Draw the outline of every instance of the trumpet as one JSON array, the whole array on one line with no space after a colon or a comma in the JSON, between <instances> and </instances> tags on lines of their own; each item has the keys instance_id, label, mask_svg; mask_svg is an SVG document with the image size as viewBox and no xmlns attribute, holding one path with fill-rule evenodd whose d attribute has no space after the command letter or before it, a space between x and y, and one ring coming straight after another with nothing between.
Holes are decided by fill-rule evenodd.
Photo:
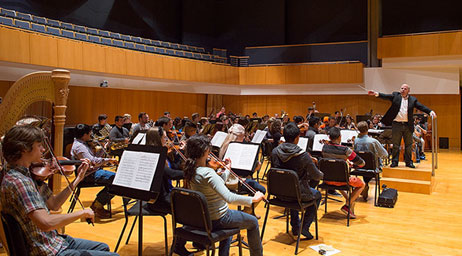
<instances>
[{"instance_id":1,"label":"trumpet","mask_svg":"<svg viewBox=\"0 0 462 256\"><path fill-rule=\"evenodd\" d=\"M113 143L112 144L110 147L111 151L116 151L114 150L122 149L128 147L129 144L124 141L123 142L119 142Z\"/></svg>"}]
</instances>

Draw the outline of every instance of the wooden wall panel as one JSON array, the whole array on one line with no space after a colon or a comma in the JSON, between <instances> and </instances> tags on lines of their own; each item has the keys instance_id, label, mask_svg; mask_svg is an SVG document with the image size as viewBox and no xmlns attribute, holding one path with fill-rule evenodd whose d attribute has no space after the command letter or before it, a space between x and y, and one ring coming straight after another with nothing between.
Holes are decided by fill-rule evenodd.
<instances>
[{"instance_id":1,"label":"wooden wall panel","mask_svg":"<svg viewBox=\"0 0 462 256\"><path fill-rule=\"evenodd\" d=\"M267 67L266 68L266 75L264 84L286 84L286 67L284 66L269 66Z\"/></svg>"},{"instance_id":2,"label":"wooden wall panel","mask_svg":"<svg viewBox=\"0 0 462 256\"><path fill-rule=\"evenodd\" d=\"M57 38L54 38L47 36L36 34L31 33L29 38L30 38L30 64L49 66L50 67L58 67L58 53Z\"/></svg>"},{"instance_id":3,"label":"wooden wall panel","mask_svg":"<svg viewBox=\"0 0 462 256\"><path fill-rule=\"evenodd\" d=\"M2 27L0 27L0 60L7 61L23 63L30 63L30 45L29 34L18 30Z\"/></svg>"},{"instance_id":4,"label":"wooden wall panel","mask_svg":"<svg viewBox=\"0 0 462 256\"><path fill-rule=\"evenodd\" d=\"M79 70L83 69L83 57L82 42L71 40L57 40L57 44L58 50L57 54L58 62L58 67L62 68ZM112 49L111 47L107 49Z\"/></svg>"},{"instance_id":5,"label":"wooden wall panel","mask_svg":"<svg viewBox=\"0 0 462 256\"><path fill-rule=\"evenodd\" d=\"M104 113L108 115L109 122L113 123L116 115L122 115L126 113L132 115L132 120L137 123L137 117L140 112L147 112L151 118L155 120L162 115L164 111L170 111L173 117L180 116L191 116L193 112L198 112L201 116L205 115L205 94L199 94L175 93L165 92L134 90L128 90L105 88L71 86L68 102L67 116L66 125L74 125L78 123L84 123L91 124L96 123L98 114ZM0 88L4 86L0 82Z\"/></svg>"},{"instance_id":6,"label":"wooden wall panel","mask_svg":"<svg viewBox=\"0 0 462 256\"><path fill-rule=\"evenodd\" d=\"M105 69L107 73L125 74L127 74L127 63L129 63L127 60L126 55L126 51L122 49L113 47L106 47L105 49L104 47L106 63L105 67Z\"/></svg>"},{"instance_id":7,"label":"wooden wall panel","mask_svg":"<svg viewBox=\"0 0 462 256\"><path fill-rule=\"evenodd\" d=\"M156 78L163 78L164 72L163 58L157 55L153 54L145 54L146 75L147 77Z\"/></svg>"},{"instance_id":8,"label":"wooden wall panel","mask_svg":"<svg viewBox=\"0 0 462 256\"><path fill-rule=\"evenodd\" d=\"M89 43L83 43L83 70L89 71L104 72L106 71L106 63L105 46L98 45Z\"/></svg>"},{"instance_id":9,"label":"wooden wall panel","mask_svg":"<svg viewBox=\"0 0 462 256\"><path fill-rule=\"evenodd\" d=\"M372 110L373 114L377 113L384 114L390 105L390 102L374 98L369 96L359 95L350 96L346 95L303 95L299 96L295 95L285 96L235 96L223 95L223 103L227 110L236 113L247 114L251 115L255 111L260 116L267 114L273 117L276 112L280 116L281 110L288 112L291 118L295 115L301 115L305 116L307 112L307 108L312 106L312 102L316 101L317 109L321 112L334 113L335 111L343 109L343 114L350 114L354 116L368 113ZM417 97L422 103L435 111L438 115L439 133L439 137L448 137L452 148L460 148L461 130L461 126L460 95L418 95Z\"/></svg>"},{"instance_id":10,"label":"wooden wall panel","mask_svg":"<svg viewBox=\"0 0 462 256\"><path fill-rule=\"evenodd\" d=\"M126 62L127 75L132 76L139 76L141 77L146 76L145 61L145 55L144 53L131 50L125 50Z\"/></svg>"},{"instance_id":11,"label":"wooden wall panel","mask_svg":"<svg viewBox=\"0 0 462 256\"><path fill-rule=\"evenodd\" d=\"M382 38L379 38L378 43L378 50L377 54L379 59L397 57L413 57L430 56L453 55L458 55L462 54L462 32L447 32L412 35L395 36Z\"/></svg>"}]
</instances>

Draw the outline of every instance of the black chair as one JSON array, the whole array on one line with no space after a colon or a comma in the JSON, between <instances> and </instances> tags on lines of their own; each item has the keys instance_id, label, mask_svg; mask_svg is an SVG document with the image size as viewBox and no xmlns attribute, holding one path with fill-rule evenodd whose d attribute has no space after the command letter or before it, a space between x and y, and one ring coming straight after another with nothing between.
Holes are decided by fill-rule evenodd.
<instances>
[{"instance_id":1,"label":"black chair","mask_svg":"<svg viewBox=\"0 0 462 256\"><path fill-rule=\"evenodd\" d=\"M321 158L319 161L319 167L320 171L324 173L323 183L317 187L325 190L325 213L327 213L327 200L328 190L343 190L347 191L348 199L347 205L350 209L351 202L350 200L352 192L352 188L349 184L349 178L350 174L349 171L349 167L345 160L337 159ZM345 185L339 186L328 184L327 185L326 181L337 182L343 182L347 184ZM350 213L348 210L347 217L347 226L349 226L350 217Z\"/></svg>"},{"instance_id":2,"label":"black chair","mask_svg":"<svg viewBox=\"0 0 462 256\"><path fill-rule=\"evenodd\" d=\"M125 244L128 244L133 230L139 216L139 209L140 205L138 200L131 200L127 198L123 198L123 205L124 209L125 221L114 251L116 253L118 249L129 220L129 216L136 216L131 227ZM142 208L142 212L143 216L158 216L163 218L164 222L164 233L165 251L165 255L168 255L168 249L167 226L167 221L165 216L169 213L163 212L156 212L145 210L145 206L148 202L143 202ZM129 210L128 205L133 205Z\"/></svg>"},{"instance_id":3,"label":"black chair","mask_svg":"<svg viewBox=\"0 0 462 256\"><path fill-rule=\"evenodd\" d=\"M81 192L82 187L83 188L87 188L102 187L106 186L106 185L98 183L95 181L94 180L88 181L85 179L78 184L75 190L74 194L70 199L71 203L68 210L68 213L72 213L74 209ZM112 209L110 201L107 205L109 211L111 212L110 216L112 219ZM77 177L77 171L76 169L75 174Z\"/></svg>"},{"instance_id":4,"label":"black chair","mask_svg":"<svg viewBox=\"0 0 462 256\"><path fill-rule=\"evenodd\" d=\"M314 199L310 201L302 201L298 176L295 171L283 169L271 168L268 173L268 195L269 203L267 206L261 237L263 239L265 229L270 207L270 205L274 205L290 209L296 210L301 212L302 218L300 223L303 223L306 209L313 205L316 207L315 224L316 236L316 240L318 240L318 230L317 211L316 200ZM300 227L295 250L295 254L297 256L300 239L302 227ZM286 222L286 233L289 233L289 215L287 215Z\"/></svg>"},{"instance_id":5,"label":"black chair","mask_svg":"<svg viewBox=\"0 0 462 256\"><path fill-rule=\"evenodd\" d=\"M262 142L262 151L263 159L262 164L266 158L267 162L267 164L265 168L265 170L261 179L264 180L265 180L265 176L267 175L267 171L268 171L271 165L271 161L273 146L272 142L269 141L265 139ZM259 170L257 174L257 181L259 181L258 176L259 178Z\"/></svg>"},{"instance_id":6,"label":"black chair","mask_svg":"<svg viewBox=\"0 0 462 256\"><path fill-rule=\"evenodd\" d=\"M212 251L212 256L215 254L215 243L228 238L234 235L238 235L239 255L242 255L242 249L240 232L239 228L231 229L211 230L213 229L208 210L207 202L204 195L200 192L178 188L174 188L171 193L172 219L173 236L173 241L170 253L172 255L175 244L178 238L183 238L184 240L196 242L206 246L208 256L210 248ZM177 224L182 224L182 227L177 227Z\"/></svg>"},{"instance_id":7,"label":"black chair","mask_svg":"<svg viewBox=\"0 0 462 256\"><path fill-rule=\"evenodd\" d=\"M374 206L377 206L377 202L378 196L380 193L380 174L382 171L377 165L376 156L372 152L364 151L355 151L356 154L362 158L365 162L365 166L360 168L355 168L352 172L351 170L350 175L360 176L367 177L372 177L376 179L375 189L374 200Z\"/></svg>"},{"instance_id":8,"label":"black chair","mask_svg":"<svg viewBox=\"0 0 462 256\"><path fill-rule=\"evenodd\" d=\"M1 212L1 217L4 230L6 236L7 244L9 252L9 255L14 256L24 256L29 255L28 249L25 239L24 232L19 224L13 216L5 212Z\"/></svg>"}]
</instances>

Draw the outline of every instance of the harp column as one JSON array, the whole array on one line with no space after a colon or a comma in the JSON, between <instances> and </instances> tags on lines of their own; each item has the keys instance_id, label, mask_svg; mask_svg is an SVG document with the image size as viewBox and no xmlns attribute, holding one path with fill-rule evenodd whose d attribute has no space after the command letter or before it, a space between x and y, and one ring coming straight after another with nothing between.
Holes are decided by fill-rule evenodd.
<instances>
[{"instance_id":1,"label":"harp column","mask_svg":"<svg viewBox=\"0 0 462 256\"><path fill-rule=\"evenodd\" d=\"M67 100L69 92L68 86L70 79L70 72L66 70L57 69L52 71L52 80L54 84L55 95L55 99L53 107L54 113L53 117L54 129L54 146L53 144L54 151L57 156L63 156L63 131L66 119L66 115L65 113L67 106ZM61 190L61 175L54 175L52 183L52 189L54 193Z\"/></svg>"}]
</instances>

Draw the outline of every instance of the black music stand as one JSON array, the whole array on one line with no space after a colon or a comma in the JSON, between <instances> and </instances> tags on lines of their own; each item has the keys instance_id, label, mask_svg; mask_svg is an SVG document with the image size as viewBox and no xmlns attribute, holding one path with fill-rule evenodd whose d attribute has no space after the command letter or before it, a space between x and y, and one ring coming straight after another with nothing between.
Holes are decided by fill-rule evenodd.
<instances>
[{"instance_id":1,"label":"black music stand","mask_svg":"<svg viewBox=\"0 0 462 256\"><path fill-rule=\"evenodd\" d=\"M120 196L138 200L140 205L139 212L139 228L138 251L138 255L142 256L143 218L142 209L143 201L155 202L160 192L167 152L167 149L163 147L158 147L143 145L136 145L132 144L127 147L122 155L118 170L114 179L113 184L109 186L109 193ZM127 183L123 184L119 184L117 175L122 175L122 176L131 170L123 169L130 165L125 165L128 155L132 155L133 152L145 153L149 153L150 156L156 155L158 156L157 165L152 167L152 171L149 166L141 166L143 167L140 174L140 168L130 171L133 171L129 176L136 180L142 179L146 177L146 175L154 173L148 190L137 188L132 186ZM137 162L141 165L149 162L144 162L142 158Z\"/></svg>"}]
</instances>

